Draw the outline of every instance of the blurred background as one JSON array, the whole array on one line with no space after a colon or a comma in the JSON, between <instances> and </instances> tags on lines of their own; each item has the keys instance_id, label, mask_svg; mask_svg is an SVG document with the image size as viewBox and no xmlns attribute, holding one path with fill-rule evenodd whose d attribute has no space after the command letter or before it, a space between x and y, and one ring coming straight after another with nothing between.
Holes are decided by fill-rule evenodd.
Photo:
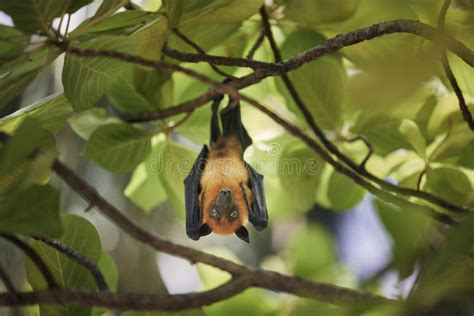
<instances>
[{"instance_id":1,"label":"blurred background","mask_svg":"<svg viewBox=\"0 0 474 316\"><path fill-rule=\"evenodd\" d=\"M243 121L255 143L245 152L245 159L264 175L271 227L260 233L249 227L251 243L246 245L234 236L224 237L212 234L195 242L186 237L184 226L184 196L182 180L202 145L208 142L210 106L201 107L176 128L166 129L184 117L179 115L157 125L165 131L154 136L152 154L131 173L114 174L83 157L82 153L93 128L118 119L106 115L112 106L121 109L120 98L112 92L99 101L100 107L73 115L56 136L61 160L88 181L108 200L140 226L164 238L252 266L301 276L317 281L373 292L392 298L407 297L417 277L419 260L423 250L436 243L437 234L429 218L384 204L333 170L311 151L258 111L246 105L242 105ZM404 141L398 125L407 118L419 124L426 147L438 145L441 137L462 132L462 120L456 110L457 101L440 72L436 47L414 36L401 34L385 37L344 49L341 54L324 57L290 75L316 119L342 151L360 162L368 151L363 142L347 142L353 135L366 135L376 150L366 167L376 174L400 185L413 186L425 165L414 145ZM215 287L229 278L226 274L204 265L192 265L184 260L156 252L132 239L99 214L54 176L51 182L61 190L61 209L66 213L78 214L93 223L99 234L103 249L113 258L119 276L117 288L119 292L184 293ZM284 58L288 58L334 35L385 20L412 17L434 25L442 1L415 0L391 1L359 0L339 1L337 10L327 1L301 1L269 1L274 32ZM342 313L339 308L282 294L251 289L229 300L203 309L206 315L303 315ZM193 31L206 34L207 38L199 38L190 30L180 30L197 41L208 53L227 56L245 56L261 32L260 18L257 14L241 23L233 23L214 31L209 27ZM45 97L61 91L62 55L20 95L0 110L1 118ZM272 78L242 91L262 102L301 127L305 126L279 79ZM455 1L447 20L447 30L474 49L474 1ZM180 74L173 74L160 83L161 102L168 105L180 103L202 93L207 87ZM5 242L0 240L0 262L12 275L17 288L28 288L23 267L23 255ZM468 98L474 95L474 71L450 55L453 67ZM460 188L442 177L442 184L455 191L448 198L459 197L459 202L472 205L474 200L472 170L467 170L468 186ZM439 161L472 168L473 141L471 137L454 160ZM101 2L93 2L72 15L70 31L95 12ZM254 56L256 60L273 61L271 52L266 41ZM0 315L37 315L37 308L14 310L2 308ZM161 1L135 0L134 3L151 12L161 8ZM444 109L435 121L422 122L423 111L433 113L436 104ZM217 79L221 79L206 64L186 65ZM171 35L167 45L179 50L194 51ZM247 74L248 70L221 67L237 76ZM10 17L0 11L0 24L13 25ZM428 189L435 193L441 192L433 182ZM181 315L198 315L203 311L192 311Z\"/></svg>"}]
</instances>

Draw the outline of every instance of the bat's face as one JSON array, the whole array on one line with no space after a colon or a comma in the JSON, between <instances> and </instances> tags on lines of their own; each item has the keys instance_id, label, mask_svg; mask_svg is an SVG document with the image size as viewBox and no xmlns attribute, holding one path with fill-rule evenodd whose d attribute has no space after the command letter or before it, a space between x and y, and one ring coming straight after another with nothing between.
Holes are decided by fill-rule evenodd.
<instances>
[{"instance_id":1,"label":"bat's face","mask_svg":"<svg viewBox=\"0 0 474 316\"><path fill-rule=\"evenodd\" d=\"M237 233L248 220L248 202L245 197L251 191L244 193L245 188L242 186L230 184L226 185L217 185L205 191L202 197L203 222L207 225L212 232L225 235Z\"/></svg>"},{"instance_id":2,"label":"bat's face","mask_svg":"<svg viewBox=\"0 0 474 316\"><path fill-rule=\"evenodd\" d=\"M218 195L211 204L209 208L209 215L211 219L217 222L223 222L225 221L229 223L237 221L239 218L240 212L238 206L234 200L232 192L229 188L225 187L220 189Z\"/></svg>"}]
</instances>

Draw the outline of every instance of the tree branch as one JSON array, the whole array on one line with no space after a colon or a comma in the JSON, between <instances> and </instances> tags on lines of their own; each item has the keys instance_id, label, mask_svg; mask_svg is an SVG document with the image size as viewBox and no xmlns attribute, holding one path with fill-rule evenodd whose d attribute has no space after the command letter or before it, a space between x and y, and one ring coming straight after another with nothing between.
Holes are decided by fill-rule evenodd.
<instances>
[{"instance_id":1,"label":"tree branch","mask_svg":"<svg viewBox=\"0 0 474 316\"><path fill-rule=\"evenodd\" d=\"M12 294L0 294L0 305L7 306L21 306L39 304L83 305L90 306L98 306L108 308L123 310L154 310L173 311L196 308L222 301L243 291L250 286L251 280L246 277L241 277L232 280L212 290L196 293L171 295L133 294L115 294L104 292L98 293L67 289L54 290Z\"/></svg>"},{"instance_id":2,"label":"tree branch","mask_svg":"<svg viewBox=\"0 0 474 316\"><path fill-rule=\"evenodd\" d=\"M43 260L30 245L25 242L17 237L9 234L1 233L0 236L7 240L23 251L32 261L41 273L42 274L50 289L59 288L59 286L55 280L51 272L46 264Z\"/></svg>"},{"instance_id":3,"label":"tree branch","mask_svg":"<svg viewBox=\"0 0 474 316\"><path fill-rule=\"evenodd\" d=\"M228 282L214 289L202 292L185 294L165 295L130 294L95 293L67 289L31 292L27 293L19 293L15 295L9 294L0 294L0 305L7 306L20 306L38 304L53 304L99 306L113 309L126 310L148 310L175 311L187 309L197 308L222 301L242 292L250 287L255 286L255 280L250 276L243 276L235 278ZM291 293L299 293L307 297L313 296L312 291L301 287L305 283L293 279L288 282L284 279L273 280L273 276L268 276L262 278L261 284L270 284L275 291L283 291ZM346 304L391 303L396 304L396 301L364 294L354 297L353 291L340 288L337 291L339 298ZM327 297L335 291L331 285L328 289Z\"/></svg>"},{"instance_id":4,"label":"tree branch","mask_svg":"<svg viewBox=\"0 0 474 316\"><path fill-rule=\"evenodd\" d=\"M191 62L209 62L218 65L248 67L256 69L270 68L278 73L270 75L278 75L282 73L294 70L306 63L328 54L333 53L343 48L382 36L395 33L407 33L419 36L432 41L444 43L446 47L461 58L461 59L472 67L474 67L474 52L465 45L452 37L439 31L427 24L412 20L398 19L379 23L335 36L316 46L284 61L281 65L270 66L271 64L264 65L260 62L252 61L242 58L231 58L205 55L201 54L186 54L176 58L182 61Z\"/></svg>"},{"instance_id":5,"label":"tree branch","mask_svg":"<svg viewBox=\"0 0 474 316\"><path fill-rule=\"evenodd\" d=\"M254 44L253 44L246 57L249 60L253 60L254 55L263 42L265 37L265 36L264 32L261 32L257 38Z\"/></svg>"},{"instance_id":6,"label":"tree branch","mask_svg":"<svg viewBox=\"0 0 474 316\"><path fill-rule=\"evenodd\" d=\"M94 278L100 291L109 291L109 288L107 284L103 275L98 267L88 259L82 255L72 249L71 249L64 244L57 240L52 239L45 236L33 236L33 238L42 242L64 254L71 260L82 266L88 270Z\"/></svg>"},{"instance_id":7,"label":"tree branch","mask_svg":"<svg viewBox=\"0 0 474 316\"><path fill-rule=\"evenodd\" d=\"M185 62L193 63L206 62L214 65L231 66L249 68L256 70L257 69L267 69L275 71L284 71L284 67L280 65L276 64L253 60L237 57L226 57L213 55L203 54L194 54L182 52L176 50L167 46L164 46L162 51L166 55L175 59Z\"/></svg>"},{"instance_id":8,"label":"tree branch","mask_svg":"<svg viewBox=\"0 0 474 316\"><path fill-rule=\"evenodd\" d=\"M459 105L460 110L464 119L468 125L471 131L474 131L474 123L472 115L468 107L464 97L462 91L450 66L446 51L444 48L441 57L441 62L445 73L458 99ZM445 18L449 7L451 3L451 0L445 0L441 9L438 20L438 27L439 31L443 32L445 24Z\"/></svg>"},{"instance_id":9,"label":"tree branch","mask_svg":"<svg viewBox=\"0 0 474 316\"><path fill-rule=\"evenodd\" d=\"M162 239L141 228L132 222L118 210L101 196L87 183L66 166L59 161L54 161L53 169L59 177L88 202L95 205L99 212L105 216L125 232L137 240L159 251L186 259L193 263L200 262L218 268L231 274L235 278L246 277L250 280L248 286L259 287L275 291L281 291L330 303L349 303L378 300L386 300L385 298L338 287L333 285L309 281L296 277L291 277L275 272L252 269L234 262Z\"/></svg>"},{"instance_id":10,"label":"tree branch","mask_svg":"<svg viewBox=\"0 0 474 316\"><path fill-rule=\"evenodd\" d=\"M0 279L3 284L4 284L5 288L9 293L14 294L16 293L15 289L11 280L9 276L3 268L4 267L0 266Z\"/></svg>"}]
</instances>

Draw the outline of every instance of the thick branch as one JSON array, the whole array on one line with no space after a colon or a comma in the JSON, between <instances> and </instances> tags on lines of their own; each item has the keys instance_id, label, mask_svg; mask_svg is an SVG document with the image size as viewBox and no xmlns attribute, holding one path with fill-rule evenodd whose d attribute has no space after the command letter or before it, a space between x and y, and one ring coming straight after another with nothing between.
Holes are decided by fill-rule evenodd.
<instances>
[{"instance_id":1,"label":"thick branch","mask_svg":"<svg viewBox=\"0 0 474 316\"><path fill-rule=\"evenodd\" d=\"M72 249L71 249L59 241L43 236L35 236L33 238L41 241L49 246L66 255L69 259L86 268L91 274L94 278L100 291L109 291L106 281L99 268L87 258Z\"/></svg>"},{"instance_id":2,"label":"thick branch","mask_svg":"<svg viewBox=\"0 0 474 316\"><path fill-rule=\"evenodd\" d=\"M275 71L283 71L285 70L283 66L276 64L253 60L237 57L226 57L213 55L203 54L194 54L182 52L176 50L167 46L163 47L163 53L168 56L181 61L186 62L195 63L202 62L206 62L210 64L228 66L242 67L246 68L257 69L267 69Z\"/></svg>"},{"instance_id":3,"label":"thick branch","mask_svg":"<svg viewBox=\"0 0 474 316\"><path fill-rule=\"evenodd\" d=\"M113 309L124 310L150 310L175 311L179 310L197 308L215 303L229 298L237 294L254 285L254 280L249 276L242 276L234 279L214 289L207 291L187 294L165 295L127 294L95 293L65 289L58 290L40 291L31 293L19 293L15 295L9 294L0 294L0 305L7 306L20 306L38 304L53 304L99 306ZM261 283L271 285L275 291L283 291L291 293L298 293L302 296L311 297L314 293L305 289L304 282L281 279L274 280L272 276L264 276ZM352 304L363 304L379 302L397 302L386 299L363 294L356 298L353 295L353 291L342 289L338 289L338 295L345 303ZM327 287L329 297L334 291L333 287Z\"/></svg>"},{"instance_id":4,"label":"thick branch","mask_svg":"<svg viewBox=\"0 0 474 316\"><path fill-rule=\"evenodd\" d=\"M233 280L223 285L211 290L203 292L187 294L167 295L127 294L115 294L104 292L98 293L67 289L54 290L12 294L0 294L0 305L7 306L21 306L39 304L83 305L84 306L97 306L114 309L125 310L155 310L172 311L196 308L224 300L241 292L250 286L250 279L246 277L242 277Z\"/></svg>"},{"instance_id":5,"label":"thick branch","mask_svg":"<svg viewBox=\"0 0 474 316\"><path fill-rule=\"evenodd\" d=\"M144 230L132 222L101 196L90 185L80 178L66 166L59 161L55 161L53 169L61 179L63 179L70 187L84 198L88 202L95 205L98 210L124 231L137 240L152 247L157 250L171 255L181 257L186 259L193 263L199 262L216 267L231 274L236 278L244 276L250 278L252 286L265 288L270 290L279 291L283 291L288 293L307 297L330 303L352 303L357 301L378 300L383 300L383 298L369 294L359 292L327 284L307 281L300 278L287 276L274 272L252 269L234 262L162 239Z\"/></svg>"},{"instance_id":6,"label":"thick branch","mask_svg":"<svg viewBox=\"0 0 474 316\"><path fill-rule=\"evenodd\" d=\"M368 27L362 28L349 32L341 34L329 39L323 43L299 54L285 61L280 65L284 68L283 72L294 70L306 63L328 54L333 53L345 47L376 38L385 35L396 33L410 33L437 42L441 42L450 50L457 55L473 68L474 66L474 52L465 45L450 36L440 32L431 26L427 24L412 20L399 19L375 24ZM231 58L193 54L172 57L188 62L209 62L218 65L249 67L256 69L268 68L278 72L276 75L281 74L281 70L277 69L278 65L273 67L268 65L263 66L260 62L255 62L242 58Z\"/></svg>"},{"instance_id":7,"label":"thick branch","mask_svg":"<svg viewBox=\"0 0 474 316\"><path fill-rule=\"evenodd\" d=\"M55 288L59 288L59 287L54 278L51 272L46 264L43 260L30 245L25 242L17 237L13 235L1 233L1 238L2 237L10 242L20 249L28 256L38 269L40 271L48 285L48 287L52 289Z\"/></svg>"}]
</instances>

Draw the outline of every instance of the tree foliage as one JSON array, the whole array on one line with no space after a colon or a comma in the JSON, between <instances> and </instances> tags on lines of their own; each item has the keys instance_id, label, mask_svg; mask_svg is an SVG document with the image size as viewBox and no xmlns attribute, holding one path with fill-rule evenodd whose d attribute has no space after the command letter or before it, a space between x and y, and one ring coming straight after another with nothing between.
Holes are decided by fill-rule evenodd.
<instances>
[{"instance_id":1,"label":"tree foliage","mask_svg":"<svg viewBox=\"0 0 474 316\"><path fill-rule=\"evenodd\" d=\"M298 297L321 298L295 291L296 298L274 296L256 287L211 306L169 313L173 315L291 315L364 313L371 314L472 314L474 222L474 134L469 125L469 111L474 111L474 1L453 1L446 14L438 0L332 0L276 0L266 7L263 0L176 0L150 1L142 7L124 0L103 0L92 15L73 29L67 29L72 14L92 2L87 0L0 0L0 9L12 19L13 25L0 25L0 107L6 107L63 56L61 74L63 91L46 97L0 119L0 234L23 235L49 268L61 288L99 292L88 269L31 236L47 236L56 239L101 268L112 291L116 288L118 275L112 257L103 250L97 230L85 218L63 213L59 186L52 179L53 174L68 178L55 167L61 153L57 146L59 135L69 128L83 141L82 158L112 173L129 174L130 179L122 194L147 213L165 204L179 221L184 220L184 179L197 155L195 148L209 139L210 99L220 92L241 98L244 123L255 143L244 156L265 178L267 202L273 228L304 219L305 223L285 238L284 249L272 248L271 240L262 241L270 251L255 250L260 267L278 270L314 281L380 294L376 279L358 283L351 271L339 261L333 236L321 224L310 219L315 205L338 214L350 211L368 197L392 242L391 260L386 268L398 273L400 280L414 274L418 277L409 295L396 301L376 300L359 304L331 304ZM93 303L81 307L65 304L53 305L38 301L40 315L98 315L105 312ZM335 50L339 35L389 20L402 31L386 31L369 37L370 30L358 32L361 40L345 43ZM205 290L212 290L230 279L202 265L198 268ZM33 260L26 260L27 283L34 292L48 287ZM153 247L193 261L195 257L160 244ZM77 192L99 209L108 207L91 193ZM457 83L443 71L440 61L445 53ZM445 36L435 30L440 13L446 15ZM165 315L131 310L123 315ZM246 285L276 290L263 281ZM221 85L224 75L235 79L229 84ZM221 249L215 254L237 260ZM297 64L302 52L306 60ZM319 47L320 55L310 53ZM407 25L419 27L412 32Z\"/></svg>"}]
</instances>

